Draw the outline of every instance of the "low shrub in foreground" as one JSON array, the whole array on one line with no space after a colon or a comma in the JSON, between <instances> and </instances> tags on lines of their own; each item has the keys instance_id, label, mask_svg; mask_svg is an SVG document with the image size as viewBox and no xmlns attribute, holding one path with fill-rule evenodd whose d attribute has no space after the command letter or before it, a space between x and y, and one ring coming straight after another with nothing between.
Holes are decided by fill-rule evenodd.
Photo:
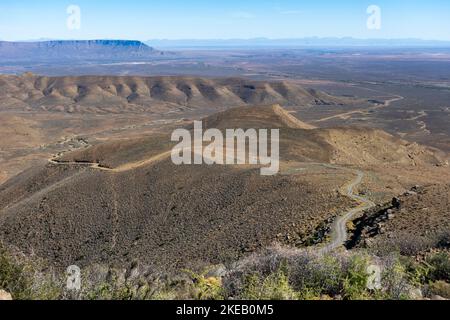
<instances>
[{"instance_id":1,"label":"low shrub in foreground","mask_svg":"<svg viewBox=\"0 0 450 320\"><path fill-rule=\"evenodd\" d=\"M431 254L421 261L394 254L380 258L360 252L344 252L320 255L312 251L285 248L278 246L273 246L239 261L225 269L225 274L218 275L208 269L203 272L183 271L171 275L157 272L149 268L134 264L128 269L117 269L105 266L95 265L82 269L82 291L68 291L65 287L65 275L55 276L56 272L49 268L32 268L30 264L21 263L0 247L0 288L10 292L14 299L83 299L106 300L159 300L182 299L207 300L234 299L257 300L287 300L344 299L348 300L361 299L402 299L421 298L421 288L426 296L438 295L444 297L450 297L449 280L450 261L448 252ZM379 266L381 272L377 289L369 289L367 284L372 276L368 270L369 265Z\"/></svg>"},{"instance_id":2,"label":"low shrub in foreground","mask_svg":"<svg viewBox=\"0 0 450 320\"><path fill-rule=\"evenodd\" d=\"M45 273L37 272L32 264L28 264L20 260L6 251L0 243L0 289L4 290L11 294L14 300L50 300L59 298L61 290L56 283L60 282L55 279L52 272Z\"/></svg>"}]
</instances>

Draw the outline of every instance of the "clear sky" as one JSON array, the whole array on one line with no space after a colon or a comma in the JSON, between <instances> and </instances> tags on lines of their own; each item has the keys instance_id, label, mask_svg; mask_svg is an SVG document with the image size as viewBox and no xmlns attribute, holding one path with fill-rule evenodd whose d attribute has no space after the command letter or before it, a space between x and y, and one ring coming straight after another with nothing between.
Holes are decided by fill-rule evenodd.
<instances>
[{"instance_id":1,"label":"clear sky","mask_svg":"<svg viewBox=\"0 0 450 320\"><path fill-rule=\"evenodd\" d=\"M263 37L272 38L333 37L380 38L417 38L433 40L450 40L450 0L317 0L313 1L295 0L166 0L162 1L152 0L141 1L135 0L53 0L0 0L0 40L26 40L47 38L56 39L132 39L140 40L159 39L218 39ZM81 9L81 28L73 31L67 27L67 7L73 4ZM370 5L377 5L381 10L381 29L369 29L366 22L369 16L366 11Z\"/></svg>"}]
</instances>

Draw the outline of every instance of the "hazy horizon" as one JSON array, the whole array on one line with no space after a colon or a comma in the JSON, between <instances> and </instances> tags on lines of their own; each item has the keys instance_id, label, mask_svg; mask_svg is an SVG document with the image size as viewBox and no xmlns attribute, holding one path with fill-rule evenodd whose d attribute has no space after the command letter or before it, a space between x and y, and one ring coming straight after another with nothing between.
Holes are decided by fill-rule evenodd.
<instances>
[{"instance_id":1,"label":"hazy horizon","mask_svg":"<svg viewBox=\"0 0 450 320\"><path fill-rule=\"evenodd\" d=\"M139 41L143 42L150 41L242 41L246 40L263 41L283 41L306 40L344 40L367 41L396 41L394 40L411 41L436 42L450 42L450 40L444 40L429 38L406 37L392 38L361 38L348 36L336 37L329 36L329 37L312 36L304 37L286 37L274 38L261 36L263 37L258 37L240 38L236 37L222 38L198 38L194 37L190 38L150 38L146 39L128 38L109 37L77 38L37 38L10 40L0 38L0 41L11 42L26 42L59 41L84 41L107 40Z\"/></svg>"},{"instance_id":2,"label":"hazy horizon","mask_svg":"<svg viewBox=\"0 0 450 320\"><path fill-rule=\"evenodd\" d=\"M125 3L118 1L91 1L83 0L58 2L45 0L39 2L28 0L15 1L7 0L0 3L0 39L8 41L28 41L32 39L134 39L142 41L155 40L164 40L251 39L259 38L278 39L292 39L316 37L323 38L336 38L350 37L360 39L420 39L438 41L450 41L450 2L440 0L417 0L406 3L398 0L356 1L347 0L341 1L322 0L311 3L301 3L291 0L268 1L264 0L258 2L251 0L244 3L235 0L213 3L202 0L194 0L189 2L174 0L164 2L131 0ZM372 18L378 19L373 28L368 27L368 20ZM68 27L69 19L73 27Z\"/></svg>"},{"instance_id":3,"label":"hazy horizon","mask_svg":"<svg viewBox=\"0 0 450 320\"><path fill-rule=\"evenodd\" d=\"M51 39L47 38L22 40L16 41L5 41L0 38L0 42L29 43L33 43L59 41L73 41L77 42L81 41L138 41L151 47L172 50L198 50L209 49L213 50L222 49L259 49L264 48L283 49L294 49L309 48L326 49L339 48L346 49L356 48L377 49L381 48L388 49L396 49L400 48L411 49L445 49L450 48L450 41L426 39L402 38L393 39L383 38L376 39L345 37L340 38L336 37L318 37L296 38L270 38L261 37L257 38L253 38L205 39L150 39L146 40L109 38L99 39Z\"/></svg>"}]
</instances>

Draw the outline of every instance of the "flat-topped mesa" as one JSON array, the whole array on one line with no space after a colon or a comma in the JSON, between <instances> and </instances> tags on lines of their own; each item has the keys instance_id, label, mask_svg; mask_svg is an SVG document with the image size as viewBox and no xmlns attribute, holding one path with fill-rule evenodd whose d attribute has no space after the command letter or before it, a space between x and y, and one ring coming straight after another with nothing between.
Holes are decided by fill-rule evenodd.
<instances>
[{"instance_id":1,"label":"flat-topped mesa","mask_svg":"<svg viewBox=\"0 0 450 320\"><path fill-rule=\"evenodd\" d=\"M145 58L156 54L158 51L137 40L51 40L53 41L33 42L10 42L0 41L0 58L4 60L28 60L32 61L41 60L63 60L72 59L95 60L108 59L112 60L119 59L124 60L132 58L135 59L140 57Z\"/></svg>"},{"instance_id":2,"label":"flat-topped mesa","mask_svg":"<svg viewBox=\"0 0 450 320\"><path fill-rule=\"evenodd\" d=\"M54 41L49 41L32 43L28 46L31 47L34 45L41 48L69 47L81 48L84 47L115 47L134 48L139 50L143 50L154 51L154 49L148 46L140 41L134 40L56 40Z\"/></svg>"},{"instance_id":3,"label":"flat-topped mesa","mask_svg":"<svg viewBox=\"0 0 450 320\"><path fill-rule=\"evenodd\" d=\"M144 46L150 48L145 44L140 41L136 40L123 40L103 39L97 40L56 40L40 42L35 42L41 45L45 45L49 46L54 45L79 45L79 44L83 45L87 44L88 45L101 45L124 46Z\"/></svg>"}]
</instances>

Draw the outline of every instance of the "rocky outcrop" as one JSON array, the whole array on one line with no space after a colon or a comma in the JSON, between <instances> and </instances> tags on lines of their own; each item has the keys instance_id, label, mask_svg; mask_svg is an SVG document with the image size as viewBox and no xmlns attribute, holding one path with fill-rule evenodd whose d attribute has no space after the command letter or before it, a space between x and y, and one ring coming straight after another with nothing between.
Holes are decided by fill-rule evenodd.
<instances>
[{"instance_id":1,"label":"rocky outcrop","mask_svg":"<svg viewBox=\"0 0 450 320\"><path fill-rule=\"evenodd\" d=\"M363 216L354 220L355 230L347 246L348 248L352 248L358 243L370 244L370 239L385 232L384 226L386 222L396 217L396 211L400 210L402 206L402 201L400 197L394 197L390 203L377 206L371 210L367 211ZM413 191L418 189L418 185L411 190L404 193L403 196L414 194L417 192Z\"/></svg>"},{"instance_id":2,"label":"rocky outcrop","mask_svg":"<svg viewBox=\"0 0 450 320\"><path fill-rule=\"evenodd\" d=\"M3 301L12 300L12 298L11 294L3 290L0 290L0 301Z\"/></svg>"},{"instance_id":3,"label":"rocky outcrop","mask_svg":"<svg viewBox=\"0 0 450 320\"><path fill-rule=\"evenodd\" d=\"M448 214L448 205L450 190L450 185L431 185L426 187L416 186L395 198L388 204L378 206L368 211L361 217L353 221L355 229L347 246L348 248L359 247L386 248L390 248L401 251L405 254L412 254L436 247L441 248L446 248L450 246Z\"/></svg>"}]
</instances>

